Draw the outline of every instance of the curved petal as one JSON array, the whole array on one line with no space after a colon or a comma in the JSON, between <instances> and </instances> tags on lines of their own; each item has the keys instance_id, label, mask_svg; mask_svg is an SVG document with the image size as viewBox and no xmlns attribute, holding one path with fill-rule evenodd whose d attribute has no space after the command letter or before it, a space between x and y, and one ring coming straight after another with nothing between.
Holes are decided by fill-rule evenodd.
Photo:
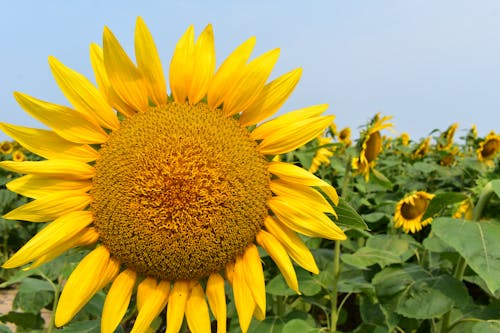
<instances>
[{"instance_id":1,"label":"curved petal","mask_svg":"<svg viewBox=\"0 0 500 333\"><path fill-rule=\"evenodd\" d=\"M165 105L167 102L167 98L166 83L162 65L158 53L157 49L151 34L145 23L141 17L138 17L136 22L135 37L135 54L139 70L142 72L148 85L149 94L155 105Z\"/></svg>"},{"instance_id":2,"label":"curved petal","mask_svg":"<svg viewBox=\"0 0 500 333\"><path fill-rule=\"evenodd\" d=\"M51 131L18 126L4 123L0 123L0 129L28 150L38 155L48 159L69 159L84 162L88 162L96 160L99 156L99 153L88 145L77 144L66 140L55 133Z\"/></svg>"},{"instance_id":3,"label":"curved petal","mask_svg":"<svg viewBox=\"0 0 500 333\"><path fill-rule=\"evenodd\" d=\"M21 220L33 222L47 222L74 211L80 211L86 208L92 200L92 197L88 194L78 191L63 191L61 192L56 192L29 202L11 211L3 216L3 218L15 220Z\"/></svg>"},{"instance_id":4,"label":"curved petal","mask_svg":"<svg viewBox=\"0 0 500 333\"><path fill-rule=\"evenodd\" d=\"M87 211L78 211L69 213L48 224L45 228L40 231L32 238L6 262L1 266L4 268L11 268L18 267L30 262L47 253L65 244L70 239L77 235L94 220L91 212Z\"/></svg>"},{"instance_id":5,"label":"curved petal","mask_svg":"<svg viewBox=\"0 0 500 333\"><path fill-rule=\"evenodd\" d=\"M217 333L226 333L227 308L226 303L226 298L224 284L224 280L220 274L216 273L212 273L209 277L207 282L206 289L206 293L209 305L212 312L217 321Z\"/></svg>"},{"instance_id":6,"label":"curved petal","mask_svg":"<svg viewBox=\"0 0 500 333\"><path fill-rule=\"evenodd\" d=\"M103 35L103 48L104 64L108 78L114 90L129 106L138 111L147 111L149 102L148 99L148 92L147 85L144 78L138 68L133 63L125 52L117 39L109 29L105 27Z\"/></svg>"},{"instance_id":7,"label":"curved petal","mask_svg":"<svg viewBox=\"0 0 500 333\"><path fill-rule=\"evenodd\" d=\"M269 216L265 218L264 224L268 232L272 234L285 248L290 257L298 264L305 269L315 274L319 274L319 270L316 264L315 260L310 251L300 237L296 233L280 223L273 218Z\"/></svg>"},{"instance_id":8,"label":"curved petal","mask_svg":"<svg viewBox=\"0 0 500 333\"><path fill-rule=\"evenodd\" d=\"M110 252L103 246L99 246L87 255L77 266L70 276L65 285L60 297L55 315L55 324L59 327L64 325L70 321L76 314L90 299L99 290L98 288L101 283L102 276L106 269L110 258Z\"/></svg>"},{"instance_id":9,"label":"curved petal","mask_svg":"<svg viewBox=\"0 0 500 333\"><path fill-rule=\"evenodd\" d=\"M253 125L275 114L288 98L293 91L300 79L303 70L299 68L289 72L266 84L254 103L245 110L243 112L239 120L240 123L244 126L248 126Z\"/></svg>"},{"instance_id":10,"label":"curved petal","mask_svg":"<svg viewBox=\"0 0 500 333\"><path fill-rule=\"evenodd\" d=\"M224 102L227 93L230 89L241 77L241 70L245 65L250 56L256 41L254 36L243 43L232 52L219 68L212 79L208 88L207 97L207 102L210 108L215 108Z\"/></svg>"},{"instance_id":11,"label":"curved petal","mask_svg":"<svg viewBox=\"0 0 500 333\"><path fill-rule=\"evenodd\" d=\"M21 162L9 161L0 161L0 167L15 172L23 174L29 174L43 176L49 178L55 178L67 180L84 180L92 178L95 174L95 169L91 166L82 162L67 160L57 160L36 161L25 161Z\"/></svg>"},{"instance_id":12,"label":"curved petal","mask_svg":"<svg viewBox=\"0 0 500 333\"><path fill-rule=\"evenodd\" d=\"M296 198L312 208L318 211L331 213L335 215L335 212L323 195L313 188L308 186L299 184L286 182L280 179L273 179L270 183L270 188L273 193L279 196Z\"/></svg>"},{"instance_id":13,"label":"curved petal","mask_svg":"<svg viewBox=\"0 0 500 333\"><path fill-rule=\"evenodd\" d=\"M142 304L142 305L137 316L131 333L143 332L148 329L152 321L159 315L166 305L169 297L170 287L170 281L160 281L157 285L150 290Z\"/></svg>"},{"instance_id":14,"label":"curved petal","mask_svg":"<svg viewBox=\"0 0 500 333\"><path fill-rule=\"evenodd\" d=\"M119 324L125 314L130 302L137 275L135 271L130 269L127 269L120 273L113 282L108 292L104 303L101 321L101 333L113 333Z\"/></svg>"},{"instance_id":15,"label":"curved petal","mask_svg":"<svg viewBox=\"0 0 500 333\"><path fill-rule=\"evenodd\" d=\"M151 294L156 287L157 285L157 279L152 277L147 277L142 280L138 286L137 291L137 309L140 311L143 305L147 300L148 295Z\"/></svg>"},{"instance_id":16,"label":"curved petal","mask_svg":"<svg viewBox=\"0 0 500 333\"><path fill-rule=\"evenodd\" d=\"M250 324L253 313L255 309L256 304L252 294L248 285L246 281L244 264L242 257L237 257L234 267L233 286L234 300L240 324L240 328L242 329L243 333L246 333Z\"/></svg>"},{"instance_id":17,"label":"curved petal","mask_svg":"<svg viewBox=\"0 0 500 333\"><path fill-rule=\"evenodd\" d=\"M49 64L56 81L63 93L73 106L80 112L86 115L86 117L94 119L102 126L109 129L114 130L118 129L120 124L115 113L96 87L85 77L79 73L67 67L54 57L49 57Z\"/></svg>"},{"instance_id":18,"label":"curved petal","mask_svg":"<svg viewBox=\"0 0 500 333\"><path fill-rule=\"evenodd\" d=\"M185 309L186 304L189 294L189 287L190 281L185 281L180 280L175 282L173 287L170 293L168 301L169 305L167 308L167 326L166 333L178 333L182 325Z\"/></svg>"},{"instance_id":19,"label":"curved petal","mask_svg":"<svg viewBox=\"0 0 500 333\"><path fill-rule=\"evenodd\" d=\"M280 270L285 280L290 288L299 294L298 282L294 268L292 263L285 249L277 239L271 234L263 230L262 230L256 235L256 239L259 245L269 254Z\"/></svg>"},{"instance_id":20,"label":"curved petal","mask_svg":"<svg viewBox=\"0 0 500 333\"><path fill-rule=\"evenodd\" d=\"M44 124L52 129L59 135L65 139L72 142L86 144L99 144L107 141L108 136L98 124L92 119L87 117L76 110L73 110L63 106L43 101L22 93L15 92L14 96L19 105L29 114Z\"/></svg>"},{"instance_id":21,"label":"curved petal","mask_svg":"<svg viewBox=\"0 0 500 333\"><path fill-rule=\"evenodd\" d=\"M245 272L246 282L252 294L256 304L256 308L255 310L259 312L259 318L265 319L266 309L266 298L265 283L264 274L260 257L258 251L257 247L252 243L244 252L242 261L244 266L243 268Z\"/></svg>"},{"instance_id":22,"label":"curved petal","mask_svg":"<svg viewBox=\"0 0 500 333\"><path fill-rule=\"evenodd\" d=\"M196 333L211 333L211 326L207 303L206 302L204 292L202 288L198 282L192 289L186 303L185 313L188 325L191 332Z\"/></svg>"},{"instance_id":23,"label":"curved petal","mask_svg":"<svg viewBox=\"0 0 500 333\"><path fill-rule=\"evenodd\" d=\"M184 103L187 97L190 81L190 77L192 74L194 65L192 61L194 52L194 28L191 24L177 43L171 62L170 66L169 79L171 91L174 101L181 104Z\"/></svg>"},{"instance_id":24,"label":"curved petal","mask_svg":"<svg viewBox=\"0 0 500 333\"><path fill-rule=\"evenodd\" d=\"M67 191L75 191L86 192L92 188L92 182L88 180L66 180L47 178L43 176L26 175L21 177L17 178L6 184L6 186L9 190L30 198L40 198L56 192Z\"/></svg>"}]
</instances>

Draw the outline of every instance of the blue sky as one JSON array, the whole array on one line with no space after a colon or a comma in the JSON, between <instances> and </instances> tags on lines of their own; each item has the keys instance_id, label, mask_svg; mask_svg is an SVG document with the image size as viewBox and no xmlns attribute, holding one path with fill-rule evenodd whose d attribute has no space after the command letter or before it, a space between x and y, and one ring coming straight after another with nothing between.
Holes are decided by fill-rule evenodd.
<instances>
[{"instance_id":1,"label":"blue sky","mask_svg":"<svg viewBox=\"0 0 500 333\"><path fill-rule=\"evenodd\" d=\"M167 69L176 42L189 24L194 24L197 34L210 22L214 26L217 55L219 63L238 45L252 35L257 37L256 55L276 47L281 47L281 56L273 73L274 77L297 67L304 68L301 81L281 112L321 103L329 103L328 113L336 115L336 122L339 127L349 126L355 130L363 125L377 112L393 116L396 132L408 132L414 140L426 136L434 129L444 130L454 122L459 122L458 136L463 135L472 124L476 124L480 135L485 136L491 129L500 132L500 1L494 0L347 1L334 0L326 1L210 1L206 0L162 1L75 1L48 0L44 1L11 1L0 4L0 32L2 43L0 55L0 121L25 126L43 128L41 124L29 117L13 100L12 91L21 91L47 101L69 105L53 80L46 59L51 54L67 65L93 79L89 56L89 43L101 42L103 26L109 26L129 53L133 55L133 34L136 17L142 16L153 34L164 64ZM0 134L0 140L6 139L5 134Z\"/></svg>"}]
</instances>

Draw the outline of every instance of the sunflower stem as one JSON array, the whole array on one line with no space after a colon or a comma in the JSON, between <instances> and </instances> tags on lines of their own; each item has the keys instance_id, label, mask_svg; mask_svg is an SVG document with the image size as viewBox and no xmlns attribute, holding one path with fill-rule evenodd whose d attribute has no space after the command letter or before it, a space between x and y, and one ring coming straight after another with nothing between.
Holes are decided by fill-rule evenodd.
<instances>
[{"instance_id":1,"label":"sunflower stem","mask_svg":"<svg viewBox=\"0 0 500 333\"><path fill-rule=\"evenodd\" d=\"M340 251L341 241L336 239L335 244L334 256L333 267L333 282L331 296L330 294L331 300L331 326L330 328L331 332L336 332L338 319L337 303L338 293L338 284L340 272Z\"/></svg>"},{"instance_id":2,"label":"sunflower stem","mask_svg":"<svg viewBox=\"0 0 500 333\"><path fill-rule=\"evenodd\" d=\"M42 272L41 276L50 284L54 291L54 298L52 308L49 325L48 326L47 333L52 333L55 327L55 315L58 303L60 292L60 286L62 282L62 276L59 276L56 284L50 279L45 275Z\"/></svg>"}]
</instances>

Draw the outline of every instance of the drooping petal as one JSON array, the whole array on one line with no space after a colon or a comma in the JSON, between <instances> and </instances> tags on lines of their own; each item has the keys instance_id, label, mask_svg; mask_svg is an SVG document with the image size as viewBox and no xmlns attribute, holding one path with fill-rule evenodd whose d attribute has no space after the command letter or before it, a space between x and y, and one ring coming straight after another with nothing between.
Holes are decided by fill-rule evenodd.
<instances>
[{"instance_id":1,"label":"drooping petal","mask_svg":"<svg viewBox=\"0 0 500 333\"><path fill-rule=\"evenodd\" d=\"M49 64L57 83L65 96L76 109L88 118L92 118L102 126L109 129L114 130L118 129L120 124L115 113L97 88L85 77L79 73L67 67L54 57L49 57Z\"/></svg>"},{"instance_id":2,"label":"drooping petal","mask_svg":"<svg viewBox=\"0 0 500 333\"><path fill-rule=\"evenodd\" d=\"M165 105L167 102L167 98L166 83L162 65L160 59L157 49L151 34L145 23L141 17L138 17L136 22L135 37L135 54L139 70L140 70L145 78L148 85L149 94L155 105Z\"/></svg>"},{"instance_id":3,"label":"drooping petal","mask_svg":"<svg viewBox=\"0 0 500 333\"><path fill-rule=\"evenodd\" d=\"M51 128L59 135L65 139L72 142L84 144L99 144L107 141L108 136L94 119L88 118L81 113L63 106L43 101L22 93L15 92L14 97L21 107L29 114L47 126Z\"/></svg>"},{"instance_id":4,"label":"drooping petal","mask_svg":"<svg viewBox=\"0 0 500 333\"><path fill-rule=\"evenodd\" d=\"M99 89L106 98L109 104L115 109L122 114L129 117L136 113L137 111L127 104L115 91L111 85L104 64L104 60L103 51L101 47L94 43L90 46L90 54L91 62Z\"/></svg>"},{"instance_id":5,"label":"drooping petal","mask_svg":"<svg viewBox=\"0 0 500 333\"><path fill-rule=\"evenodd\" d=\"M11 211L3 216L6 219L30 221L31 222L48 222L71 212L80 211L87 207L92 200L92 197L88 194L78 191L63 191L53 193L27 203Z\"/></svg>"},{"instance_id":6,"label":"drooping petal","mask_svg":"<svg viewBox=\"0 0 500 333\"><path fill-rule=\"evenodd\" d=\"M197 104L202 98L206 96L210 81L214 74L216 63L213 32L212 25L209 24L199 36L194 46L193 73L192 73L188 91L188 99L191 104Z\"/></svg>"},{"instance_id":7,"label":"drooping petal","mask_svg":"<svg viewBox=\"0 0 500 333\"><path fill-rule=\"evenodd\" d=\"M194 52L194 28L191 24L177 43L171 62L170 66L169 79L171 91L175 102L182 104L186 100L190 83L190 77L192 74L194 65L192 60Z\"/></svg>"},{"instance_id":8,"label":"drooping petal","mask_svg":"<svg viewBox=\"0 0 500 333\"><path fill-rule=\"evenodd\" d=\"M0 167L15 172L23 174L29 174L51 178L56 178L66 180L84 180L92 178L95 174L95 169L91 166L82 162L67 160L60 160L52 159L54 160L34 161L25 161L21 162L9 161L0 161Z\"/></svg>"},{"instance_id":9,"label":"drooping petal","mask_svg":"<svg viewBox=\"0 0 500 333\"><path fill-rule=\"evenodd\" d=\"M225 292L224 284L224 280L220 274L216 273L212 273L209 277L207 282L206 289L206 293L208 300L209 305L212 312L217 321L217 333L225 333L226 331L227 310Z\"/></svg>"},{"instance_id":10,"label":"drooping petal","mask_svg":"<svg viewBox=\"0 0 500 333\"><path fill-rule=\"evenodd\" d=\"M263 154L268 155L275 155L290 152L312 140L322 134L324 131L333 120L335 116L325 116L323 117L317 117L303 120L292 124L288 124L288 126L279 130L263 139L258 146L258 150Z\"/></svg>"},{"instance_id":11,"label":"drooping petal","mask_svg":"<svg viewBox=\"0 0 500 333\"><path fill-rule=\"evenodd\" d=\"M282 180L286 182L302 184L303 185L319 187L332 201L336 205L338 205L339 199L336 190L329 184L305 170L299 167L292 164L281 162L270 162L268 165L269 172L277 176Z\"/></svg>"},{"instance_id":12,"label":"drooping petal","mask_svg":"<svg viewBox=\"0 0 500 333\"><path fill-rule=\"evenodd\" d=\"M243 262L246 279L246 282L252 294L256 304L256 309L259 313L260 318L264 319L266 312L266 299L265 282L263 270L261 260L257 248L253 243L244 251L242 263Z\"/></svg>"},{"instance_id":13,"label":"drooping petal","mask_svg":"<svg viewBox=\"0 0 500 333\"><path fill-rule=\"evenodd\" d=\"M223 112L226 116L231 116L243 111L255 102L262 90L273 68L277 61L279 54L279 49L275 49L265 53L253 60L241 69L242 73L240 79L236 82L234 82L231 88L227 93L224 99Z\"/></svg>"},{"instance_id":14,"label":"drooping petal","mask_svg":"<svg viewBox=\"0 0 500 333\"><path fill-rule=\"evenodd\" d=\"M8 135L25 148L38 155L48 159L70 159L85 162L95 161L99 156L98 152L96 151L88 145L77 144L66 140L52 131L31 128L13 125L4 123L0 123L0 128L4 133Z\"/></svg>"},{"instance_id":15,"label":"drooping petal","mask_svg":"<svg viewBox=\"0 0 500 333\"><path fill-rule=\"evenodd\" d=\"M293 231L280 223L273 218L269 216L265 218L264 224L268 232L272 234L285 248L290 257L299 265L305 269L315 274L319 274L319 270L316 264L315 260L310 251L300 237Z\"/></svg>"},{"instance_id":16,"label":"drooping petal","mask_svg":"<svg viewBox=\"0 0 500 333\"><path fill-rule=\"evenodd\" d=\"M110 257L105 269L102 273L101 278L97 286L98 291L99 290L103 288L112 281L116 278L120 271L121 263L117 258Z\"/></svg>"},{"instance_id":17,"label":"drooping petal","mask_svg":"<svg viewBox=\"0 0 500 333\"><path fill-rule=\"evenodd\" d=\"M256 40L253 36L243 43L238 47L227 57L214 76L209 86L207 94L207 102L210 108L215 108L222 104L228 91L238 81L241 76L241 70L245 65L255 45Z\"/></svg>"},{"instance_id":18,"label":"drooping petal","mask_svg":"<svg viewBox=\"0 0 500 333\"><path fill-rule=\"evenodd\" d=\"M142 74L134 64L123 49L119 42L109 29L105 26L103 36L103 48L104 64L108 78L115 92L130 106L137 111L145 112L148 108L148 91L146 82Z\"/></svg>"},{"instance_id":19,"label":"drooping petal","mask_svg":"<svg viewBox=\"0 0 500 333\"><path fill-rule=\"evenodd\" d=\"M92 182L89 180L64 180L51 178L47 178L43 176L38 176L29 174L15 179L6 184L6 186L9 190L30 198L40 198L56 192L71 191L75 191L86 192L92 188Z\"/></svg>"},{"instance_id":20,"label":"drooping petal","mask_svg":"<svg viewBox=\"0 0 500 333\"><path fill-rule=\"evenodd\" d=\"M156 287L157 285L157 279L152 277L147 277L138 285L137 292L137 307L139 311L140 311L143 305L147 300L148 295L151 294Z\"/></svg>"},{"instance_id":21,"label":"drooping petal","mask_svg":"<svg viewBox=\"0 0 500 333\"><path fill-rule=\"evenodd\" d=\"M108 292L104 303L101 321L101 333L113 333L119 324L125 314L130 302L137 275L135 271L130 269L127 269L120 273L113 282Z\"/></svg>"},{"instance_id":22,"label":"drooping petal","mask_svg":"<svg viewBox=\"0 0 500 333\"><path fill-rule=\"evenodd\" d=\"M269 254L280 270L285 280L290 288L296 292L300 294L298 286L298 282L294 268L292 263L285 249L277 239L271 234L263 230L261 230L256 236L256 240L259 245Z\"/></svg>"},{"instance_id":23,"label":"drooping petal","mask_svg":"<svg viewBox=\"0 0 500 333\"><path fill-rule=\"evenodd\" d=\"M196 333L211 333L211 326L207 303L206 302L204 293L203 289L198 282L192 289L186 303L185 313L188 325L191 332Z\"/></svg>"},{"instance_id":24,"label":"drooping petal","mask_svg":"<svg viewBox=\"0 0 500 333\"><path fill-rule=\"evenodd\" d=\"M335 212L331 206L325 198L318 191L311 187L304 185L293 183L286 182L280 179L275 179L270 182L270 188L273 193L279 196L296 198L300 200L304 203L312 208L322 212L335 214Z\"/></svg>"},{"instance_id":25,"label":"drooping petal","mask_svg":"<svg viewBox=\"0 0 500 333\"><path fill-rule=\"evenodd\" d=\"M70 321L76 314L90 299L96 293L101 282L102 275L105 271L110 258L110 252L103 246L99 246L88 254L77 266L70 276L65 285L60 297L55 315L55 324L59 327L64 325Z\"/></svg>"},{"instance_id":26,"label":"drooping petal","mask_svg":"<svg viewBox=\"0 0 500 333\"><path fill-rule=\"evenodd\" d=\"M177 333L182 325L185 309L186 304L189 294L189 286L190 282L188 281L179 280L175 282L173 287L170 293L168 301L167 314L167 326L166 333Z\"/></svg>"},{"instance_id":27,"label":"drooping petal","mask_svg":"<svg viewBox=\"0 0 500 333\"><path fill-rule=\"evenodd\" d=\"M93 217L91 211L78 211L76 212L72 212L62 216L49 224L32 238L6 262L1 266L4 268L11 268L18 267L30 262L47 253L59 247L78 234L93 221Z\"/></svg>"},{"instance_id":28,"label":"drooping petal","mask_svg":"<svg viewBox=\"0 0 500 333\"><path fill-rule=\"evenodd\" d=\"M288 98L296 86L302 73L302 69L298 68L289 72L266 84L258 97L254 103L242 113L239 122L244 126L248 126L253 125L275 114Z\"/></svg>"},{"instance_id":29,"label":"drooping petal","mask_svg":"<svg viewBox=\"0 0 500 333\"><path fill-rule=\"evenodd\" d=\"M302 201L289 197L274 196L267 201L270 208L276 215L283 224L290 228L307 236L314 237L318 237L335 240L343 240L347 238L341 229L323 213L317 211L306 205Z\"/></svg>"},{"instance_id":30,"label":"drooping petal","mask_svg":"<svg viewBox=\"0 0 500 333\"><path fill-rule=\"evenodd\" d=\"M159 315L166 305L169 297L170 287L170 281L160 281L146 296L144 300L137 316L131 333L144 332L148 329L154 319Z\"/></svg>"},{"instance_id":31,"label":"drooping petal","mask_svg":"<svg viewBox=\"0 0 500 333\"><path fill-rule=\"evenodd\" d=\"M253 314L255 309L256 303L251 292L246 280L245 274L245 270L243 261L242 257L237 257L234 267L233 283L233 287L234 299L236 308L238 315L241 330L246 333L250 324L251 320Z\"/></svg>"}]
</instances>

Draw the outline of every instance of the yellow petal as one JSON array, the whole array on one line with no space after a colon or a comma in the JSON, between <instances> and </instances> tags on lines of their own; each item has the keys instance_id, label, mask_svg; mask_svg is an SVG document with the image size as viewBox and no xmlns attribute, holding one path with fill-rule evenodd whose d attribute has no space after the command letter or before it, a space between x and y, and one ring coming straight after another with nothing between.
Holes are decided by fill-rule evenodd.
<instances>
[{"instance_id":1,"label":"yellow petal","mask_svg":"<svg viewBox=\"0 0 500 333\"><path fill-rule=\"evenodd\" d=\"M330 125L334 118L334 116L327 116L323 117L318 117L307 119L293 123L291 123L287 126L269 135L260 142L258 148L261 153L267 155L273 155L282 154L294 150L312 140L322 134L326 128Z\"/></svg>"},{"instance_id":2,"label":"yellow petal","mask_svg":"<svg viewBox=\"0 0 500 333\"><path fill-rule=\"evenodd\" d=\"M135 54L139 70L140 70L145 78L148 85L149 94L155 105L165 105L167 102L166 82L162 66L155 43L150 32L142 18L138 17L137 19L135 33Z\"/></svg>"},{"instance_id":3,"label":"yellow petal","mask_svg":"<svg viewBox=\"0 0 500 333\"><path fill-rule=\"evenodd\" d=\"M290 197L300 200L309 206L313 209L317 210L322 212L335 214L335 212L331 206L325 198L316 190L308 186L295 183L286 182L280 179L275 179L270 182L270 188L273 193L279 196Z\"/></svg>"},{"instance_id":4,"label":"yellow petal","mask_svg":"<svg viewBox=\"0 0 500 333\"><path fill-rule=\"evenodd\" d=\"M130 59L112 32L106 26L103 35L103 48L104 64L108 78L114 90L129 106L138 111L146 111L148 108L148 91L146 82L142 74Z\"/></svg>"},{"instance_id":5,"label":"yellow petal","mask_svg":"<svg viewBox=\"0 0 500 333\"><path fill-rule=\"evenodd\" d=\"M6 219L30 221L31 222L47 222L74 211L80 211L87 207L92 200L92 197L88 194L78 191L64 191L62 192L56 192L45 196L27 203L11 211L3 216Z\"/></svg>"},{"instance_id":6,"label":"yellow petal","mask_svg":"<svg viewBox=\"0 0 500 333\"><path fill-rule=\"evenodd\" d=\"M60 105L49 103L19 92L15 92L14 96L16 100L23 109L32 116L47 126L51 128L59 135L65 139L72 142L86 144L99 144L107 141L108 136L94 119L88 118L83 114L79 112Z\"/></svg>"},{"instance_id":7,"label":"yellow petal","mask_svg":"<svg viewBox=\"0 0 500 333\"><path fill-rule=\"evenodd\" d=\"M193 58L193 71L190 78L188 94L188 99L191 104L197 104L202 98L206 96L209 84L214 72L216 63L213 32L212 25L209 24L199 36L194 46Z\"/></svg>"},{"instance_id":8,"label":"yellow petal","mask_svg":"<svg viewBox=\"0 0 500 333\"><path fill-rule=\"evenodd\" d=\"M266 84L254 103L242 113L239 122L244 126L248 126L253 125L275 114L288 98L293 91L301 77L302 69L298 68L289 72Z\"/></svg>"},{"instance_id":9,"label":"yellow petal","mask_svg":"<svg viewBox=\"0 0 500 333\"><path fill-rule=\"evenodd\" d=\"M225 272L226 278L232 286L233 282L234 272L234 263L228 263L227 265L226 263Z\"/></svg>"},{"instance_id":10,"label":"yellow petal","mask_svg":"<svg viewBox=\"0 0 500 333\"><path fill-rule=\"evenodd\" d=\"M230 116L243 111L253 104L261 92L279 56L279 48L265 53L252 61L243 68L241 70L241 78L237 81L232 83L231 90L228 91L224 99L223 111L225 115Z\"/></svg>"},{"instance_id":11,"label":"yellow petal","mask_svg":"<svg viewBox=\"0 0 500 333\"><path fill-rule=\"evenodd\" d=\"M252 294L256 304L256 310L260 312L260 318L264 319L266 312L266 299L265 282L263 270L261 260L258 251L257 247L252 243L245 251L243 255L243 268L245 272L246 282Z\"/></svg>"},{"instance_id":12,"label":"yellow petal","mask_svg":"<svg viewBox=\"0 0 500 333\"><path fill-rule=\"evenodd\" d=\"M69 213L48 224L45 228L40 231L32 238L6 262L1 266L4 268L12 268L21 266L36 259L41 256L59 247L78 234L93 221L93 214L89 211L78 211Z\"/></svg>"},{"instance_id":13,"label":"yellow petal","mask_svg":"<svg viewBox=\"0 0 500 333\"><path fill-rule=\"evenodd\" d=\"M184 313L187 300L189 293L189 281L184 281L180 280L175 282L173 287L170 293L168 301L167 314L166 316L167 320L167 324L166 333L178 333L183 321Z\"/></svg>"},{"instance_id":14,"label":"yellow petal","mask_svg":"<svg viewBox=\"0 0 500 333\"><path fill-rule=\"evenodd\" d=\"M30 198L40 198L55 192L70 191L75 191L86 192L92 188L92 182L89 180L66 180L47 178L43 176L27 175L15 179L6 184L6 186L9 190Z\"/></svg>"},{"instance_id":15,"label":"yellow petal","mask_svg":"<svg viewBox=\"0 0 500 333\"><path fill-rule=\"evenodd\" d=\"M104 303L101 321L101 333L113 333L121 321L126 312L127 308L128 308L135 283L137 275L134 270L128 269L119 274L113 282L108 292Z\"/></svg>"},{"instance_id":16,"label":"yellow petal","mask_svg":"<svg viewBox=\"0 0 500 333\"><path fill-rule=\"evenodd\" d=\"M277 239L271 234L263 230L261 230L256 236L256 240L261 247L269 254L280 270L285 280L290 288L296 292L300 294L298 283L295 271L292 263L285 249Z\"/></svg>"},{"instance_id":17,"label":"yellow petal","mask_svg":"<svg viewBox=\"0 0 500 333\"><path fill-rule=\"evenodd\" d=\"M117 117L113 110L99 91L88 79L79 73L69 68L64 65L54 57L49 57L49 64L57 83L66 97L74 107L88 118L94 119L102 126L109 129L115 130L119 128L119 122Z\"/></svg>"},{"instance_id":18,"label":"yellow petal","mask_svg":"<svg viewBox=\"0 0 500 333\"><path fill-rule=\"evenodd\" d=\"M246 333L250 324L251 320L256 304L247 282L246 283L245 270L243 260L241 257L237 257L234 267L233 286L234 300L241 328L244 333Z\"/></svg>"},{"instance_id":19,"label":"yellow petal","mask_svg":"<svg viewBox=\"0 0 500 333\"><path fill-rule=\"evenodd\" d=\"M224 284L224 280L220 274L216 273L212 273L209 277L207 282L206 289L206 293L208 300L209 305L212 312L217 321L217 333L225 333L226 331L227 310L225 292Z\"/></svg>"},{"instance_id":20,"label":"yellow petal","mask_svg":"<svg viewBox=\"0 0 500 333\"><path fill-rule=\"evenodd\" d=\"M268 165L269 172L278 177L282 180L286 182L318 187L330 198L335 205L338 205L339 199L336 190L331 185L327 183L323 180L315 176L309 172L299 167L292 164L281 162L270 162Z\"/></svg>"},{"instance_id":21,"label":"yellow petal","mask_svg":"<svg viewBox=\"0 0 500 333\"><path fill-rule=\"evenodd\" d=\"M145 300L142 305L137 316L131 333L143 332L147 330L151 324L152 321L159 315L166 305L169 297L170 287L170 281L160 281L146 296Z\"/></svg>"},{"instance_id":22,"label":"yellow petal","mask_svg":"<svg viewBox=\"0 0 500 333\"><path fill-rule=\"evenodd\" d=\"M94 161L100 156L95 150L88 145L75 144L75 143L68 141L51 131L18 126L4 123L0 123L0 128L3 132L11 137L25 148L34 153L42 157L49 159L69 159L85 162Z\"/></svg>"},{"instance_id":23,"label":"yellow petal","mask_svg":"<svg viewBox=\"0 0 500 333\"><path fill-rule=\"evenodd\" d=\"M9 161L0 161L0 167L15 172L23 174L31 174L51 178L55 178L67 180L84 180L92 178L95 174L95 169L91 166L82 162L67 160L55 160L34 161L25 161L21 162Z\"/></svg>"},{"instance_id":24,"label":"yellow petal","mask_svg":"<svg viewBox=\"0 0 500 333\"><path fill-rule=\"evenodd\" d=\"M97 289L99 290L103 288L109 283L114 280L117 275L118 275L120 271L121 263L117 258L110 257L106 267L101 276L101 278L98 284Z\"/></svg>"},{"instance_id":25,"label":"yellow petal","mask_svg":"<svg viewBox=\"0 0 500 333\"><path fill-rule=\"evenodd\" d=\"M109 104L115 109L122 114L128 117L133 115L137 112L124 101L120 98L111 85L105 69L104 62L103 51L101 47L94 43L91 44L90 53L91 62L99 89L106 98Z\"/></svg>"},{"instance_id":26,"label":"yellow petal","mask_svg":"<svg viewBox=\"0 0 500 333\"><path fill-rule=\"evenodd\" d=\"M270 208L276 215L283 224L290 228L307 236L325 238L333 240L344 240L346 237L342 230L331 220L323 213L315 210L305 204L302 201L289 197L274 196L267 201Z\"/></svg>"},{"instance_id":27,"label":"yellow petal","mask_svg":"<svg viewBox=\"0 0 500 333\"><path fill-rule=\"evenodd\" d=\"M87 255L77 266L68 279L61 294L58 304L55 316L55 324L59 327L64 325L70 321L76 314L94 295L99 290L98 288L100 281L109 261L109 251L103 246L99 246Z\"/></svg>"},{"instance_id":28,"label":"yellow petal","mask_svg":"<svg viewBox=\"0 0 500 333\"><path fill-rule=\"evenodd\" d=\"M197 283L192 289L186 303L185 313L188 325L191 332L196 333L211 333L211 326L207 303L206 302L204 292L201 286Z\"/></svg>"},{"instance_id":29,"label":"yellow petal","mask_svg":"<svg viewBox=\"0 0 500 333\"><path fill-rule=\"evenodd\" d=\"M92 227L87 227L82 230L79 234L69 239L62 244L55 248L47 252L34 261L33 264L25 269L33 269L40 266L45 263L50 261L70 249L81 246L88 246L96 243L99 239L99 235L96 229Z\"/></svg>"},{"instance_id":30,"label":"yellow petal","mask_svg":"<svg viewBox=\"0 0 500 333\"><path fill-rule=\"evenodd\" d=\"M315 118L319 116L327 109L328 105L323 104L321 105L317 105L289 112L278 117L268 121L260 125L251 132L250 137L255 140L261 140L271 135L277 131L281 130L289 125L306 119Z\"/></svg>"},{"instance_id":31,"label":"yellow petal","mask_svg":"<svg viewBox=\"0 0 500 333\"><path fill-rule=\"evenodd\" d=\"M256 39L253 37L243 43L232 52L223 63L218 70L210 83L207 94L207 102L210 108L215 108L222 104L226 95L230 89L241 77L241 70L245 65L255 45Z\"/></svg>"},{"instance_id":32,"label":"yellow petal","mask_svg":"<svg viewBox=\"0 0 500 333\"><path fill-rule=\"evenodd\" d=\"M314 258L302 239L293 231L280 223L273 218L269 216L267 216L264 223L268 232L272 234L285 248L290 257L298 264L305 269L315 274L320 273Z\"/></svg>"},{"instance_id":33,"label":"yellow petal","mask_svg":"<svg viewBox=\"0 0 500 333\"><path fill-rule=\"evenodd\" d=\"M171 91L175 102L182 104L186 100L190 83L190 79L193 72L194 36L194 29L191 24L177 43L170 65L169 79Z\"/></svg>"},{"instance_id":34,"label":"yellow petal","mask_svg":"<svg viewBox=\"0 0 500 333\"><path fill-rule=\"evenodd\" d=\"M137 307L139 311L140 311L143 305L147 300L147 296L156 288L157 284L157 279L152 277L147 277L138 285L137 294Z\"/></svg>"}]
</instances>

